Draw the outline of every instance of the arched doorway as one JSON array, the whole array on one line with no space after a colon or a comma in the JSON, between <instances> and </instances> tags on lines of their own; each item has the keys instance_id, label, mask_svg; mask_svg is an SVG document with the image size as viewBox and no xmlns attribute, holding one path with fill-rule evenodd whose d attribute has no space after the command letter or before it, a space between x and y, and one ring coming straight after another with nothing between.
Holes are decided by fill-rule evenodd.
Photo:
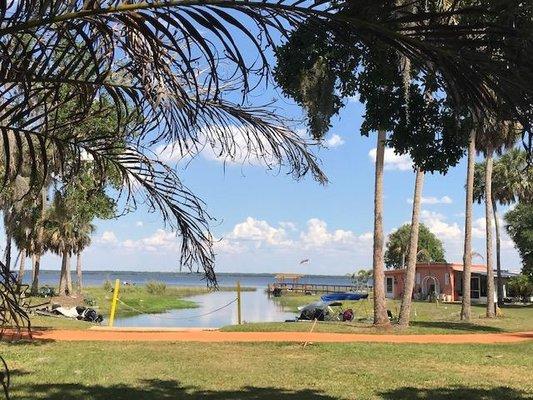
<instances>
[{"instance_id":1,"label":"arched doorway","mask_svg":"<svg viewBox=\"0 0 533 400\"><path fill-rule=\"evenodd\" d=\"M434 294L435 298L438 298L440 294L440 286L438 280L435 276L425 276L422 281L421 285L423 298L427 299L429 295Z\"/></svg>"}]
</instances>

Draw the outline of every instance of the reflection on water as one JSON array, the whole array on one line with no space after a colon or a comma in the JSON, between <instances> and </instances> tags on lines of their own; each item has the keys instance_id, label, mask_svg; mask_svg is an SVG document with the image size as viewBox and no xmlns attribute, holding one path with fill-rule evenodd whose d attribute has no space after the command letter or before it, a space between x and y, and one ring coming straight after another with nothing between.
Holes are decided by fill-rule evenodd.
<instances>
[{"instance_id":1,"label":"reflection on water","mask_svg":"<svg viewBox=\"0 0 533 400\"><path fill-rule=\"evenodd\" d=\"M230 302L236 298L236 292L215 292L213 293L191 297L190 299L198 304L199 308L179 310L173 310L159 314L147 314L130 317L115 319L115 326L121 327L220 327L237 323L237 306L236 302L223 309L209 313ZM278 303L268 297L264 289L259 287L255 292L241 292L242 306L242 320L246 322L281 322L287 319L294 319L296 314L284 311Z\"/></svg>"}]
</instances>

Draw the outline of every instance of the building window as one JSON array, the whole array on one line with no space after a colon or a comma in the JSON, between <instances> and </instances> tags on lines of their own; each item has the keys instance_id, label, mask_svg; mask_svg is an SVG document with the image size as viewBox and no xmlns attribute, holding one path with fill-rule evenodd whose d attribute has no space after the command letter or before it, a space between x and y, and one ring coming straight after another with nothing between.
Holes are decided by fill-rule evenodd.
<instances>
[{"instance_id":1,"label":"building window","mask_svg":"<svg viewBox=\"0 0 533 400\"><path fill-rule=\"evenodd\" d=\"M386 280L386 292L388 293L392 293L393 291L393 278L391 277L387 277Z\"/></svg>"},{"instance_id":2,"label":"building window","mask_svg":"<svg viewBox=\"0 0 533 400\"><path fill-rule=\"evenodd\" d=\"M480 278L480 293L482 297L486 297L487 295L487 276L483 275L481 275Z\"/></svg>"},{"instance_id":3,"label":"building window","mask_svg":"<svg viewBox=\"0 0 533 400\"><path fill-rule=\"evenodd\" d=\"M450 281L450 277L449 273L445 273L444 279L445 281L445 285L449 285Z\"/></svg>"},{"instance_id":4,"label":"building window","mask_svg":"<svg viewBox=\"0 0 533 400\"><path fill-rule=\"evenodd\" d=\"M416 284L420 285L421 281L421 277L420 273L416 273Z\"/></svg>"}]
</instances>

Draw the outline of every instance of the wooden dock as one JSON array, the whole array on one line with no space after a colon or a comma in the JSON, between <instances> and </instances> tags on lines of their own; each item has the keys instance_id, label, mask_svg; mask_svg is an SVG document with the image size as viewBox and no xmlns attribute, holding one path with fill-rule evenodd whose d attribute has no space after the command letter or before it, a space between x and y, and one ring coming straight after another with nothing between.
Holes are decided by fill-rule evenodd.
<instances>
[{"instance_id":1,"label":"wooden dock","mask_svg":"<svg viewBox=\"0 0 533 400\"><path fill-rule=\"evenodd\" d=\"M327 293L350 292L355 292L359 291L357 286L351 285L339 285L317 284L292 283L290 282L279 282L281 283L269 284L268 291L271 292L276 288L281 289L282 292L285 291L297 293Z\"/></svg>"}]
</instances>

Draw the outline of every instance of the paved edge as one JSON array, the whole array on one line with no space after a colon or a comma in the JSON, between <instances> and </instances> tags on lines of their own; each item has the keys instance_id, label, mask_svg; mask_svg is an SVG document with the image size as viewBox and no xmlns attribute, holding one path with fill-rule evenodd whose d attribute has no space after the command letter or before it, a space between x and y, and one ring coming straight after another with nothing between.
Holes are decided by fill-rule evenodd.
<instances>
[{"instance_id":1,"label":"paved edge","mask_svg":"<svg viewBox=\"0 0 533 400\"><path fill-rule=\"evenodd\" d=\"M438 334L416 335L378 334L313 333L305 332L241 332L201 331L136 331L84 330L34 330L33 339L39 341L112 341L135 342L155 342L159 341L176 342L201 342L210 343L233 342L249 343L266 342L286 342L343 343L370 342L377 343L446 344L478 344L513 343L533 340L533 332L498 333L476 334ZM3 339L29 339L28 335L15 335L5 331Z\"/></svg>"}]
</instances>

